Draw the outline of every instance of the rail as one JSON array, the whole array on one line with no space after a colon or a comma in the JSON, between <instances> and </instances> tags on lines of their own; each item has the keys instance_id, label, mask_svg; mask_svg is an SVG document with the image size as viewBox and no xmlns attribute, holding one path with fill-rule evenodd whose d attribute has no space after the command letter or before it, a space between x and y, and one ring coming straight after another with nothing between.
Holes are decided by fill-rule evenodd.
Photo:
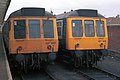
<instances>
[{"instance_id":1,"label":"rail","mask_svg":"<svg viewBox=\"0 0 120 80\"><path fill-rule=\"evenodd\" d=\"M20 80L25 80L22 74L20 74Z\"/></svg>"},{"instance_id":2,"label":"rail","mask_svg":"<svg viewBox=\"0 0 120 80\"><path fill-rule=\"evenodd\" d=\"M45 69L45 71L52 80L59 80L51 74L51 72Z\"/></svg>"},{"instance_id":3,"label":"rail","mask_svg":"<svg viewBox=\"0 0 120 80\"><path fill-rule=\"evenodd\" d=\"M115 74L101 69L96 67L93 68L89 69L87 69L83 70L82 68L82 70L78 69L77 68L77 72L88 78L90 80L120 80L120 76Z\"/></svg>"}]
</instances>

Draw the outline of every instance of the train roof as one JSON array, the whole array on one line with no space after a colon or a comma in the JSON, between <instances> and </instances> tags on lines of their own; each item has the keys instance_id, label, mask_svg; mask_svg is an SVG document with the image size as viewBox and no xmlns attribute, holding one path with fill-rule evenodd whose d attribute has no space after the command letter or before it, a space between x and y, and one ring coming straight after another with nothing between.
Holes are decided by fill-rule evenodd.
<instances>
[{"instance_id":1,"label":"train roof","mask_svg":"<svg viewBox=\"0 0 120 80\"><path fill-rule=\"evenodd\" d=\"M53 17L54 15L53 14L46 11L45 12L45 8L22 8L14 12L10 15L10 17L19 16L46 16Z\"/></svg>"},{"instance_id":2,"label":"train roof","mask_svg":"<svg viewBox=\"0 0 120 80\"><path fill-rule=\"evenodd\" d=\"M105 17L103 15L99 14L97 10L89 9L80 9L76 10L73 11L72 9L70 12L65 12L62 14L60 14L56 16L58 20L59 19L66 18L72 16L76 17L74 16L79 17Z\"/></svg>"}]
</instances>

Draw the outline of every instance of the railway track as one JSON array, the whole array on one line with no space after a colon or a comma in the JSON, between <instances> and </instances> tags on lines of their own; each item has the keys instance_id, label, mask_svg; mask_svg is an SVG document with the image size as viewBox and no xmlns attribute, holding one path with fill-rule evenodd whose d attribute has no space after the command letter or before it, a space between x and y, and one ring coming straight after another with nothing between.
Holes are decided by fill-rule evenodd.
<instances>
[{"instance_id":1,"label":"railway track","mask_svg":"<svg viewBox=\"0 0 120 80\"><path fill-rule=\"evenodd\" d=\"M91 69L87 69L83 70L85 69L79 70L81 69L76 69L77 71L77 73L81 74L86 77L90 80L120 80L120 76L116 75L112 73L101 69L96 67L95 67Z\"/></svg>"},{"instance_id":2,"label":"railway track","mask_svg":"<svg viewBox=\"0 0 120 80\"><path fill-rule=\"evenodd\" d=\"M22 73L21 73L17 71L18 72L14 71L14 73L12 70L12 75L13 79L11 80L25 80Z\"/></svg>"},{"instance_id":3,"label":"railway track","mask_svg":"<svg viewBox=\"0 0 120 80\"><path fill-rule=\"evenodd\" d=\"M46 70L45 71L52 80L59 80L51 74L52 73Z\"/></svg>"},{"instance_id":4,"label":"railway track","mask_svg":"<svg viewBox=\"0 0 120 80\"><path fill-rule=\"evenodd\" d=\"M22 74L20 74L20 80L25 80Z\"/></svg>"},{"instance_id":5,"label":"railway track","mask_svg":"<svg viewBox=\"0 0 120 80\"><path fill-rule=\"evenodd\" d=\"M30 71L26 73L16 72L12 73L15 74L13 76L13 80L59 80L57 79L52 75L51 74L51 73L43 69L44 70L31 71Z\"/></svg>"}]
</instances>

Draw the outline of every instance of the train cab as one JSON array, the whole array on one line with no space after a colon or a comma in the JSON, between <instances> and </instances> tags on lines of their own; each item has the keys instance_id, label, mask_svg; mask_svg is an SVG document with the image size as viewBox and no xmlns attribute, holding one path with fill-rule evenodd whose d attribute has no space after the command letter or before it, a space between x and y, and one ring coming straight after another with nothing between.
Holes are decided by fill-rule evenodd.
<instances>
[{"instance_id":1,"label":"train cab","mask_svg":"<svg viewBox=\"0 0 120 80\"><path fill-rule=\"evenodd\" d=\"M81 62L86 62L86 64L88 60L92 61L92 60L96 60L94 61L93 62L93 63L98 60L92 59L92 57L91 57L95 52L95 56L97 56L97 58L103 55L103 50L106 50L108 47L108 36L107 31L106 18L100 14L99 14L97 10L87 9L78 9L70 12L66 12L62 14L57 15L57 25L58 29L59 43L59 49L62 49L59 51L65 51L67 55L75 56L81 58L76 62L81 63L79 62L81 59ZM85 58L89 57L89 59L87 59Z\"/></svg>"},{"instance_id":2,"label":"train cab","mask_svg":"<svg viewBox=\"0 0 120 80\"><path fill-rule=\"evenodd\" d=\"M3 28L3 36L6 47L8 51L8 55L13 57L11 59L15 61L21 62L25 62L25 64L26 66L29 62L32 66L35 63L39 65L42 61L47 62L50 60L55 60L56 58L56 54L58 50L58 37L57 32L56 17L50 13L46 11L45 12L45 8L21 8L21 9L14 12L10 15Z\"/></svg>"}]
</instances>

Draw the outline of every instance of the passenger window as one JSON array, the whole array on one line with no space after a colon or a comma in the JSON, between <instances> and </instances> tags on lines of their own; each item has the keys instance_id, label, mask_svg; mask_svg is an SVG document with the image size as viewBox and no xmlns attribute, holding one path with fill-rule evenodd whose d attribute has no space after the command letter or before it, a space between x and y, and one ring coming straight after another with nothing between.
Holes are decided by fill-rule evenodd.
<instances>
[{"instance_id":1,"label":"passenger window","mask_svg":"<svg viewBox=\"0 0 120 80\"><path fill-rule=\"evenodd\" d=\"M72 20L72 36L75 37L82 37L83 35L82 25L82 21L80 20Z\"/></svg>"},{"instance_id":2,"label":"passenger window","mask_svg":"<svg viewBox=\"0 0 120 80\"><path fill-rule=\"evenodd\" d=\"M61 27L57 27L58 32L58 36L62 36L61 29Z\"/></svg>"},{"instance_id":3,"label":"passenger window","mask_svg":"<svg viewBox=\"0 0 120 80\"><path fill-rule=\"evenodd\" d=\"M57 26L62 26L62 21L58 21L57 24Z\"/></svg>"},{"instance_id":4,"label":"passenger window","mask_svg":"<svg viewBox=\"0 0 120 80\"><path fill-rule=\"evenodd\" d=\"M61 38L62 38L62 33L63 21L57 21L57 25L58 37Z\"/></svg>"},{"instance_id":5,"label":"passenger window","mask_svg":"<svg viewBox=\"0 0 120 80\"><path fill-rule=\"evenodd\" d=\"M44 34L44 38L54 38L54 29L53 26L54 28L53 24L53 20L43 20L43 28Z\"/></svg>"},{"instance_id":6,"label":"passenger window","mask_svg":"<svg viewBox=\"0 0 120 80\"><path fill-rule=\"evenodd\" d=\"M14 38L17 39L22 39L26 38L26 21L24 20L14 20Z\"/></svg>"},{"instance_id":7,"label":"passenger window","mask_svg":"<svg viewBox=\"0 0 120 80\"><path fill-rule=\"evenodd\" d=\"M97 36L100 37L104 37L105 36L104 25L104 21L98 20L96 22L96 26Z\"/></svg>"},{"instance_id":8,"label":"passenger window","mask_svg":"<svg viewBox=\"0 0 120 80\"><path fill-rule=\"evenodd\" d=\"M85 27L85 36L88 37L94 37L95 36L94 31L94 22L91 20L86 20L84 21Z\"/></svg>"},{"instance_id":9,"label":"passenger window","mask_svg":"<svg viewBox=\"0 0 120 80\"><path fill-rule=\"evenodd\" d=\"M30 20L28 21L29 29L29 38L40 38L40 20Z\"/></svg>"}]
</instances>

